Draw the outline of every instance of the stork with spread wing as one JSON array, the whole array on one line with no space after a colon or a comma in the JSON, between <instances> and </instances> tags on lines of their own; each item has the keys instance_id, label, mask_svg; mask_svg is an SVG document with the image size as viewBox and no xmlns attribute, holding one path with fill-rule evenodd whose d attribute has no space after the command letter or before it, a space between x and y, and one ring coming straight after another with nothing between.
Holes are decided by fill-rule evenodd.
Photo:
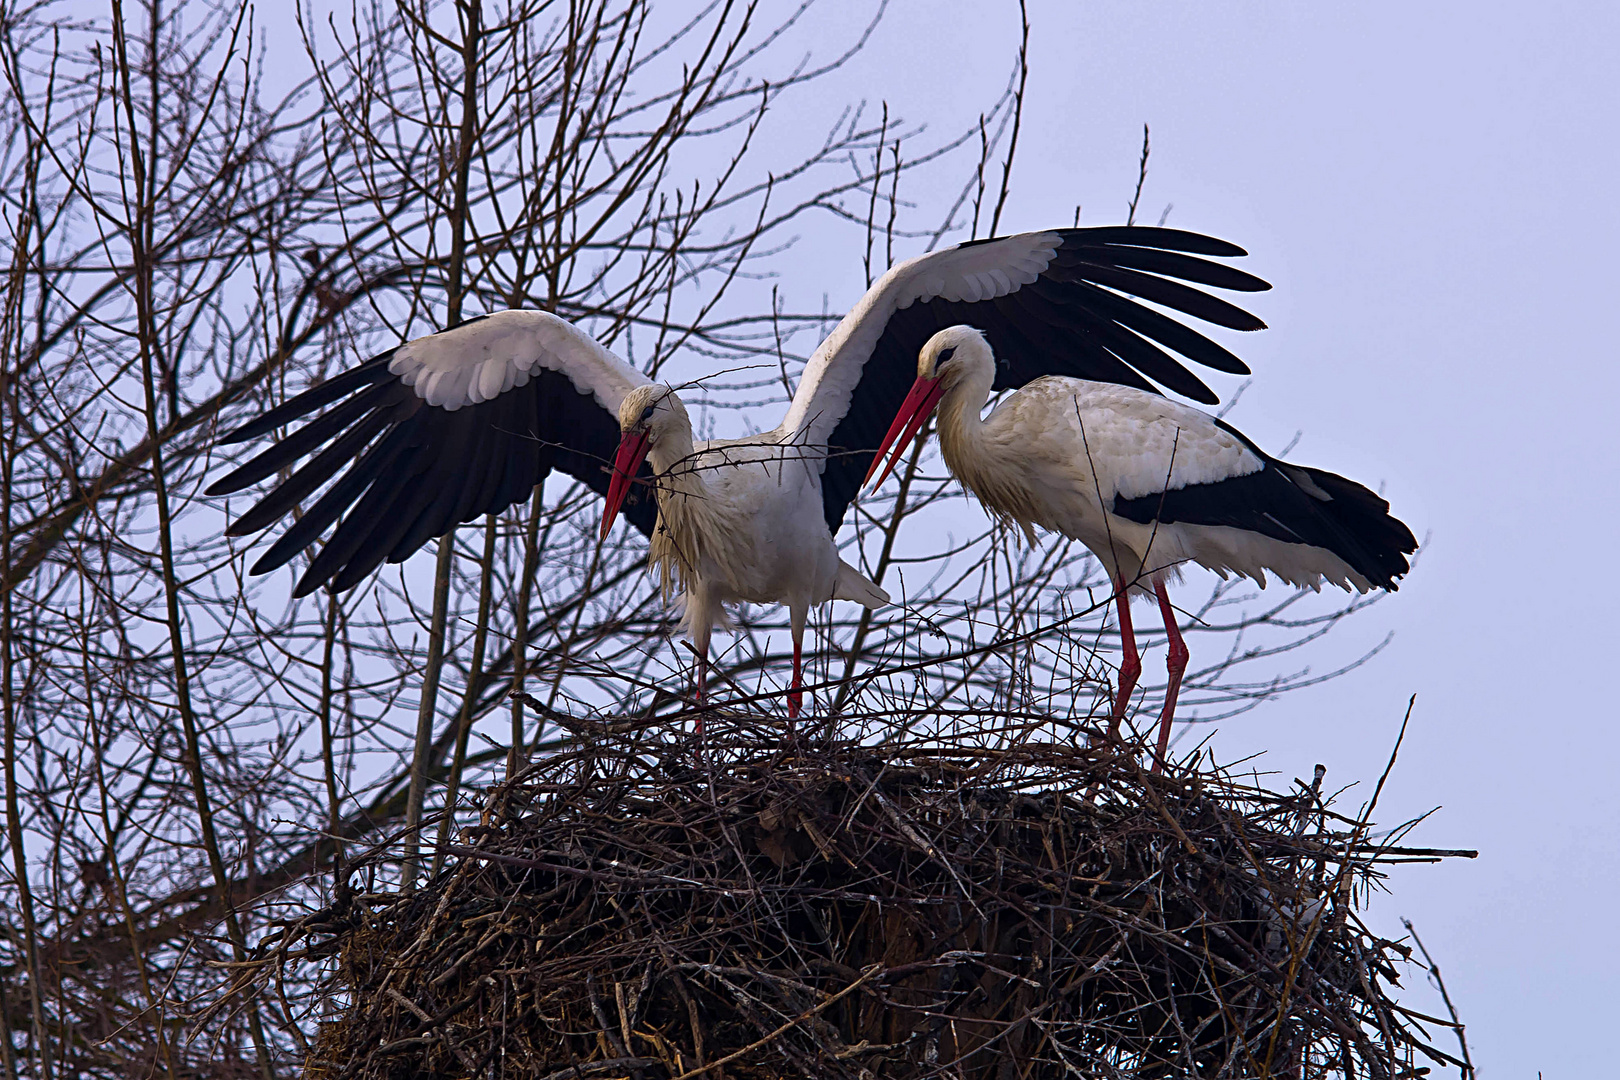
<instances>
[{"instance_id":1,"label":"stork with spread wing","mask_svg":"<svg viewBox=\"0 0 1620 1080\"><path fill-rule=\"evenodd\" d=\"M278 569L337 525L294 586L298 597L329 583L340 591L359 583L384 561L398 562L457 524L511 506L556 468L605 495L604 536L619 511L651 539L650 563L684 599L684 619L698 653L697 690L701 693L710 634L729 602L783 603L789 607L794 653L790 716L800 709L802 635L809 607L837 598L880 607L888 594L839 557L834 536L915 376L918 351L934 332L964 322L980 328L997 351L996 389L1018 387L1042 375L1065 375L1156 391L1154 383L1206 404L1218 399L1182 361L1240 375L1249 369L1225 348L1143 301L1237 331L1263 328L1255 316L1194 286L1249 292L1267 289L1266 282L1217 260L1246 254L1227 242L1175 229L1127 227L1058 229L967 243L900 263L883 275L813 354L782 424L769 432L738 439L697 441L678 394L649 380L564 319L539 311L504 311L405 343L286 401L232 432L226 442L249 441L331 406L213 484L211 496L241 491L313 454L228 529L239 536L269 527L325 486L325 490L252 566L253 574ZM655 491L655 499L629 499L641 484Z\"/></svg>"}]
</instances>

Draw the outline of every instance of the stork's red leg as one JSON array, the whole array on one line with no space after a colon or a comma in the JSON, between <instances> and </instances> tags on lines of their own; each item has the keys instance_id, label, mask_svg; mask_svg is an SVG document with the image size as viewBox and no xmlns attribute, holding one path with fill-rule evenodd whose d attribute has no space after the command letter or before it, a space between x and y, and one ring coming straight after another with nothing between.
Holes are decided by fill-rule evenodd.
<instances>
[{"instance_id":1,"label":"stork's red leg","mask_svg":"<svg viewBox=\"0 0 1620 1080\"><path fill-rule=\"evenodd\" d=\"M1155 590L1168 638L1168 656L1167 661L1168 679L1160 725L1156 754L1152 766L1153 772L1159 772L1165 764L1170 733L1180 685L1190 654L1180 632L1163 581L1158 581L1155 586Z\"/></svg>"},{"instance_id":2,"label":"stork's red leg","mask_svg":"<svg viewBox=\"0 0 1620 1080\"><path fill-rule=\"evenodd\" d=\"M1119 727L1141 671L1141 663L1134 636L1129 607L1128 584L1121 574L1116 595L1119 618L1119 630L1122 642L1123 658L1119 670L1117 694L1112 713L1110 727L1110 738L1117 737Z\"/></svg>"},{"instance_id":3,"label":"stork's red leg","mask_svg":"<svg viewBox=\"0 0 1620 1080\"><path fill-rule=\"evenodd\" d=\"M802 632L794 633L793 651L793 672L790 692L788 696L788 713L789 721L797 718L800 712L802 704L802 694L800 690L802 683L801 656L801 644Z\"/></svg>"},{"instance_id":4,"label":"stork's red leg","mask_svg":"<svg viewBox=\"0 0 1620 1080\"><path fill-rule=\"evenodd\" d=\"M697 648L695 657L694 690L693 697L696 704L700 706L705 703L708 645L706 635ZM699 712L694 722L694 734L701 736L703 732L703 714Z\"/></svg>"}]
</instances>

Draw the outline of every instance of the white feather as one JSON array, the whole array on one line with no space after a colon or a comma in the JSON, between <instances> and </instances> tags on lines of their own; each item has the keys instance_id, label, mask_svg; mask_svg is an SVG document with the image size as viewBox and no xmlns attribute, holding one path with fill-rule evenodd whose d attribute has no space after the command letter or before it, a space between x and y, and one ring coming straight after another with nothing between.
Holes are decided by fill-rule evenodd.
<instances>
[{"instance_id":1,"label":"white feather","mask_svg":"<svg viewBox=\"0 0 1620 1080\"><path fill-rule=\"evenodd\" d=\"M481 402L491 400L505 390L510 388L515 365L487 358L480 367L474 391L473 400Z\"/></svg>"},{"instance_id":2,"label":"white feather","mask_svg":"<svg viewBox=\"0 0 1620 1080\"><path fill-rule=\"evenodd\" d=\"M389 362L389 369L429 404L451 411L491 400L515 388L526 385L538 368L547 368L567 375L578 391L591 393L600 405L615 415L624 396L634 387L650 381L574 325L548 312L513 310L496 313L457 328L413 340L398 348Z\"/></svg>"}]
</instances>

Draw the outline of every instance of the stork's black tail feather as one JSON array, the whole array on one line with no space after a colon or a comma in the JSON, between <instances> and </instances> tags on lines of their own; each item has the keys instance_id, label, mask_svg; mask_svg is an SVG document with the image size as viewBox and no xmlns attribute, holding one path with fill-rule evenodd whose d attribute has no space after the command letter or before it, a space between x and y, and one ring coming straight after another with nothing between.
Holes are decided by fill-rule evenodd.
<instances>
[{"instance_id":1,"label":"stork's black tail feather","mask_svg":"<svg viewBox=\"0 0 1620 1080\"><path fill-rule=\"evenodd\" d=\"M1141 523L1161 522L1237 528L1283 542L1313 546L1333 553L1372 586L1394 592L1397 578L1410 571L1408 555L1417 549L1417 541L1406 525L1389 514L1389 503L1365 486L1329 471L1290 464L1268 457L1243 438L1265 464L1260 470L1208 483L1192 485L1130 499L1114 498L1113 513ZM1244 438L1218 419L1216 424Z\"/></svg>"},{"instance_id":2,"label":"stork's black tail feather","mask_svg":"<svg viewBox=\"0 0 1620 1080\"><path fill-rule=\"evenodd\" d=\"M1395 579L1410 571L1409 555L1416 551L1418 544L1409 527L1390 514L1388 501L1361 484L1329 471L1275 462L1275 466L1299 484L1301 473L1309 482L1301 485L1313 498L1317 511L1333 523L1335 530L1354 542L1345 549L1335 546L1334 551L1373 585L1391 591L1398 589ZM1329 498L1322 500L1310 487L1315 488Z\"/></svg>"}]
</instances>

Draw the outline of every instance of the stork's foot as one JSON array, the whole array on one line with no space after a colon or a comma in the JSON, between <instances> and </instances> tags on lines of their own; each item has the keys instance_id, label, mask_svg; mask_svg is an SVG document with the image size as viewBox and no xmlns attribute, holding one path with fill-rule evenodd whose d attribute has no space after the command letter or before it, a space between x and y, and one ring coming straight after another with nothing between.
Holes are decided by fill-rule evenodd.
<instances>
[{"instance_id":1,"label":"stork's foot","mask_svg":"<svg viewBox=\"0 0 1620 1080\"><path fill-rule=\"evenodd\" d=\"M802 756L809 749L810 741L809 732L798 725L794 717L790 715L785 722L783 734L779 744L779 752L784 755L784 760Z\"/></svg>"},{"instance_id":2,"label":"stork's foot","mask_svg":"<svg viewBox=\"0 0 1620 1080\"><path fill-rule=\"evenodd\" d=\"M1174 662L1174 654L1172 654L1172 665L1166 703L1160 719L1157 741L1151 768L1152 773L1161 773L1167 762L1168 749L1174 717L1175 699L1187 657L1183 655L1179 669Z\"/></svg>"},{"instance_id":3,"label":"stork's foot","mask_svg":"<svg viewBox=\"0 0 1620 1080\"><path fill-rule=\"evenodd\" d=\"M704 768L708 741L705 737L705 711L699 711L694 715L690 731L682 740L682 752L691 765L700 769Z\"/></svg>"},{"instance_id":4,"label":"stork's foot","mask_svg":"<svg viewBox=\"0 0 1620 1080\"><path fill-rule=\"evenodd\" d=\"M1119 748L1123 741L1120 735L1118 723L1111 720L1106 729L1098 728L1088 734L1088 745L1093 747L1115 749Z\"/></svg>"},{"instance_id":5,"label":"stork's foot","mask_svg":"<svg viewBox=\"0 0 1620 1080\"><path fill-rule=\"evenodd\" d=\"M704 732L704 720L705 714L702 708L706 703L706 672L701 659L694 681L692 693L692 703L697 710L693 723L693 736L700 739Z\"/></svg>"}]
</instances>

